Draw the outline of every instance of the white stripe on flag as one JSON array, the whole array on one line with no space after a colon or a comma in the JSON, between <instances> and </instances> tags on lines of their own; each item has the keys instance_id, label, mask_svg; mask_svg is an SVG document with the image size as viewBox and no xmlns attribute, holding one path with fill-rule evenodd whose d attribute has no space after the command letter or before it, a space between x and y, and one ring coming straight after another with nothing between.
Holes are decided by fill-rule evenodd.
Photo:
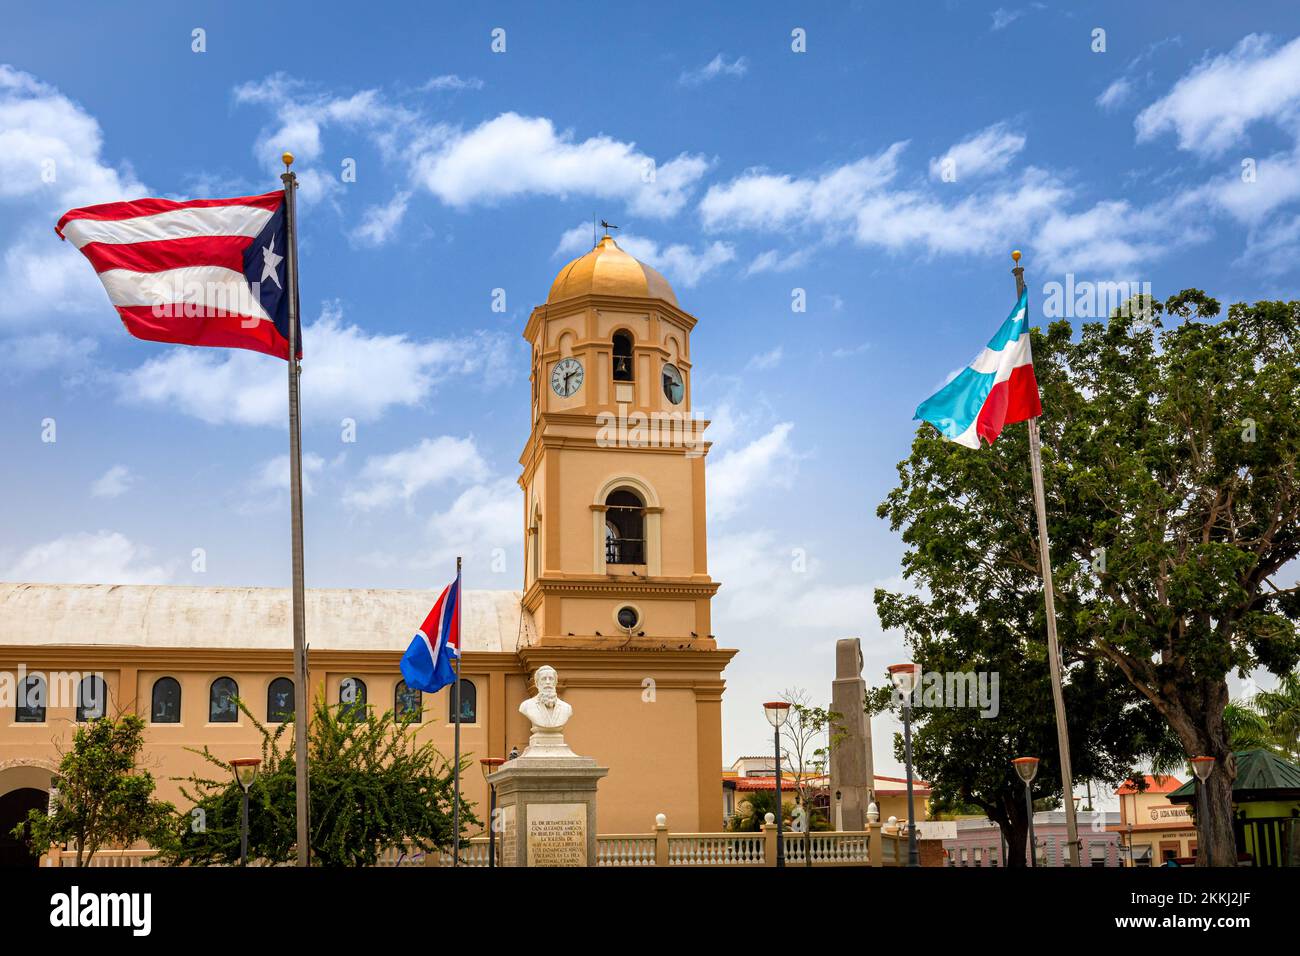
<instances>
[{"instance_id":1,"label":"white stripe on flag","mask_svg":"<svg viewBox=\"0 0 1300 956\"><path fill-rule=\"evenodd\" d=\"M218 266L195 266L150 273L113 269L99 274L111 301L116 307L170 305L182 303L254 318L269 321L269 317L253 294L244 274Z\"/></svg>"},{"instance_id":2,"label":"white stripe on flag","mask_svg":"<svg viewBox=\"0 0 1300 956\"><path fill-rule=\"evenodd\" d=\"M188 208L121 220L73 219L64 226L64 236L79 249L90 242L122 244L203 236L257 236L274 213L258 207L236 205Z\"/></svg>"},{"instance_id":3,"label":"white stripe on flag","mask_svg":"<svg viewBox=\"0 0 1300 956\"><path fill-rule=\"evenodd\" d=\"M1010 373L1010 369L1030 362L1031 358L1030 333L1026 332L1013 342L1008 343L1001 351L993 351L987 348L969 365L974 371L983 374L999 373L998 381L1006 380ZM1003 368L1007 370L1006 375L1001 374Z\"/></svg>"}]
</instances>

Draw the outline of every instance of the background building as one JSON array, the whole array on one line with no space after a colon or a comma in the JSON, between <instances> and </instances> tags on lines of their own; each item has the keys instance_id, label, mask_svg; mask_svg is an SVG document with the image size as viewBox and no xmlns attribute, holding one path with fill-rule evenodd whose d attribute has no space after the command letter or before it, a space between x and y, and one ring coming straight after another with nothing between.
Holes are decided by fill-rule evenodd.
<instances>
[{"instance_id":1,"label":"background building","mask_svg":"<svg viewBox=\"0 0 1300 956\"><path fill-rule=\"evenodd\" d=\"M984 818L969 818L956 820L957 835L944 841L948 866L997 867L1006 865L1008 849L997 824ZM1120 842L1113 828L1120 822L1118 813L1098 811L1085 811L1079 815L1079 836L1082 846L1081 862L1083 866L1102 867L1117 867L1121 865ZM1034 813L1034 832L1040 866L1064 867L1068 862L1068 839L1064 811L1047 811ZM1013 852L1024 853L1023 845Z\"/></svg>"},{"instance_id":2,"label":"background building","mask_svg":"<svg viewBox=\"0 0 1300 956\"><path fill-rule=\"evenodd\" d=\"M1161 865L1169 859L1191 860L1196 855L1196 833L1194 821L1185 807L1170 802L1170 795L1183 784L1176 777L1144 775L1144 789L1139 790L1132 781L1127 781L1116 790L1120 803L1120 819L1114 828L1121 836L1121 849L1124 865L1140 867Z\"/></svg>"}]
</instances>

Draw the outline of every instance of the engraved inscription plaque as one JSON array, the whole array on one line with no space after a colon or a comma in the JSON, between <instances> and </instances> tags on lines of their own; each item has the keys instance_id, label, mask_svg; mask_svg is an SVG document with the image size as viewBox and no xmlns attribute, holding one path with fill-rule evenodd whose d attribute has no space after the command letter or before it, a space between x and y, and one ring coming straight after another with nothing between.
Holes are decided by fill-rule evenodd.
<instances>
[{"instance_id":1,"label":"engraved inscription plaque","mask_svg":"<svg viewBox=\"0 0 1300 956\"><path fill-rule=\"evenodd\" d=\"M549 804L533 804L527 805L527 866L532 867L587 867L587 806L581 803Z\"/></svg>"}]
</instances>

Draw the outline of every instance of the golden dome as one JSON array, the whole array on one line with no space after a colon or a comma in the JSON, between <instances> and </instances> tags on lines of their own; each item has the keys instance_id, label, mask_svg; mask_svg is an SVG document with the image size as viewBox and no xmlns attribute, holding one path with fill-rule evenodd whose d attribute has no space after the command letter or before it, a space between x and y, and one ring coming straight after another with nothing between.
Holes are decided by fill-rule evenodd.
<instances>
[{"instance_id":1,"label":"golden dome","mask_svg":"<svg viewBox=\"0 0 1300 956\"><path fill-rule=\"evenodd\" d=\"M671 286L659 272L623 251L610 235L605 235L591 251L569 263L559 271L551 287L547 302L552 303L583 295L604 295L662 299L675 306L677 301Z\"/></svg>"}]
</instances>

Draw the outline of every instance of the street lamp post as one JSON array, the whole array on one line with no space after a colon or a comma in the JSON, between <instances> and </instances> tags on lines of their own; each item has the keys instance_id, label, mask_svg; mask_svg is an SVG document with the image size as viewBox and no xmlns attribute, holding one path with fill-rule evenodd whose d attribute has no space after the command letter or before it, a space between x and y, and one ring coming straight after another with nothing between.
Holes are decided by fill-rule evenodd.
<instances>
[{"instance_id":1,"label":"street lamp post","mask_svg":"<svg viewBox=\"0 0 1300 956\"><path fill-rule=\"evenodd\" d=\"M908 867L919 867L919 856L917 844L913 786L912 751L910 726L911 718L911 697L916 685L916 679L919 668L914 662L890 665L888 671L899 697L902 709L905 745L905 759L908 815Z\"/></svg>"},{"instance_id":2,"label":"street lamp post","mask_svg":"<svg viewBox=\"0 0 1300 956\"><path fill-rule=\"evenodd\" d=\"M490 796L490 807L488 827L489 847L489 868L495 868L495 835L496 819L495 815L496 803L496 796L495 787L488 778L505 762L504 758L494 757L480 758L480 764L484 778L488 781Z\"/></svg>"},{"instance_id":3,"label":"street lamp post","mask_svg":"<svg viewBox=\"0 0 1300 956\"><path fill-rule=\"evenodd\" d=\"M1190 763L1197 782L1195 787L1196 795L1196 822L1198 841L1198 845L1203 848L1205 844L1203 827L1205 820L1204 808L1205 804L1205 785L1214 770L1216 761L1213 756L1196 756L1191 758Z\"/></svg>"},{"instance_id":4,"label":"street lamp post","mask_svg":"<svg viewBox=\"0 0 1300 956\"><path fill-rule=\"evenodd\" d=\"M1016 772L1024 783L1027 815L1028 821L1028 836L1030 864L1033 868L1037 866L1036 842L1034 834L1031 783L1035 779L1039 763L1039 758L1033 757L1019 757L1012 760Z\"/></svg>"},{"instance_id":5,"label":"street lamp post","mask_svg":"<svg viewBox=\"0 0 1300 956\"><path fill-rule=\"evenodd\" d=\"M230 761L237 782L242 788L240 865L246 866L247 862L249 831L249 790L256 777L260 762L259 758L238 758Z\"/></svg>"},{"instance_id":6,"label":"street lamp post","mask_svg":"<svg viewBox=\"0 0 1300 956\"><path fill-rule=\"evenodd\" d=\"M776 866L781 868L785 867L785 858L783 834L782 780L781 759L780 732L789 715L790 703L783 701L776 701L763 704L766 718L774 730L775 782L775 797L776 801L775 814L777 828L776 847Z\"/></svg>"}]
</instances>

